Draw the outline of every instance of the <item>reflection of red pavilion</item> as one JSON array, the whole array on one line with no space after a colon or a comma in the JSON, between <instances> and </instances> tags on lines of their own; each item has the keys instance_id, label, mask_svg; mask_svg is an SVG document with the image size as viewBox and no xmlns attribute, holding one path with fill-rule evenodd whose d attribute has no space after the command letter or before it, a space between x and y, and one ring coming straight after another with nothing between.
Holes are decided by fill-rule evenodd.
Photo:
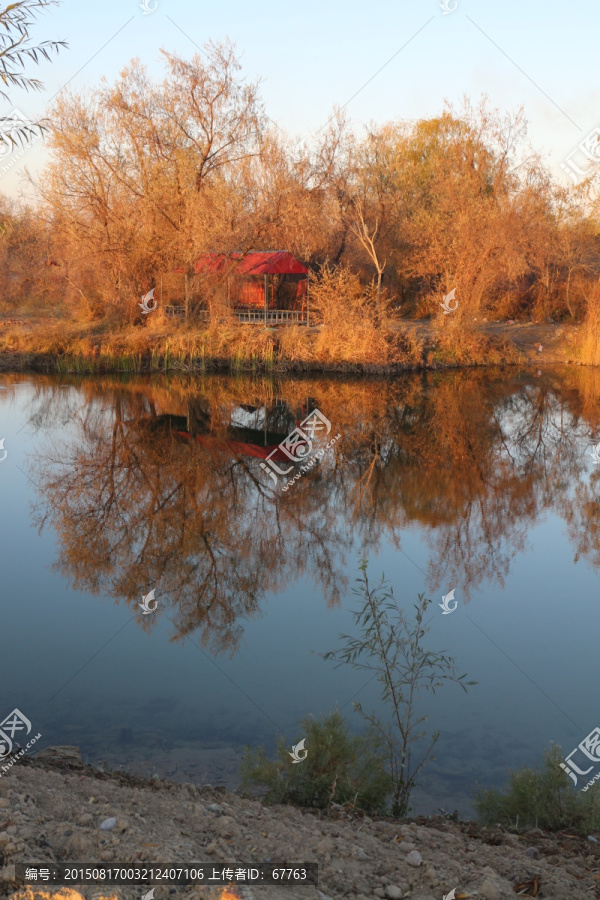
<instances>
[{"instance_id":1,"label":"reflection of red pavilion","mask_svg":"<svg viewBox=\"0 0 600 900\"><path fill-rule=\"evenodd\" d=\"M246 456L265 459L273 452L273 459L278 462L289 463L290 461L289 457L280 450L278 445L270 446L260 446L256 444L230 440L220 440L209 435L203 435L199 434L195 436L196 442L209 449L222 450L229 450L236 456ZM185 440L192 440L192 436L189 432L181 431L176 431L175 434L179 437Z\"/></svg>"},{"instance_id":2,"label":"reflection of red pavilion","mask_svg":"<svg viewBox=\"0 0 600 900\"><path fill-rule=\"evenodd\" d=\"M278 447L302 421L308 410L313 408L313 402L308 398L299 406L300 418L287 405L276 402L271 405L240 404L231 410L228 424L220 420L219 431L215 434L210 406L200 398L190 398L187 402L187 415L164 413L145 420L149 427L168 430L176 437L188 443L194 442L210 450L232 454L237 457L251 457L265 460L273 453L272 459L277 463L290 464L290 458Z\"/></svg>"}]
</instances>

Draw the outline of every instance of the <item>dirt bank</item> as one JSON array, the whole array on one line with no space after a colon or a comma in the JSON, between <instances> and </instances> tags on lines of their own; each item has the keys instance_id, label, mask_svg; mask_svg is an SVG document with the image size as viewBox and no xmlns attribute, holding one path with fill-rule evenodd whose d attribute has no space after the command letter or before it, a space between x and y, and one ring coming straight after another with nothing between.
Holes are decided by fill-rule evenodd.
<instances>
[{"instance_id":1,"label":"dirt bank","mask_svg":"<svg viewBox=\"0 0 600 900\"><path fill-rule=\"evenodd\" d=\"M506 341L517 350L519 363L530 363L538 365L549 365L578 363L578 348L582 334L582 326L553 324L506 322L476 323L476 330L490 339ZM416 335L424 342L426 348L435 349L439 339L439 331L429 322L414 320L403 323L415 331Z\"/></svg>"},{"instance_id":2,"label":"dirt bank","mask_svg":"<svg viewBox=\"0 0 600 900\"><path fill-rule=\"evenodd\" d=\"M600 842L562 834L550 835L537 831L522 835L498 828L482 829L473 823L457 823L438 817L400 824L396 821L344 815L335 809L332 816L286 807L267 807L216 787L141 781L130 775L108 774L83 764L76 748L47 748L32 759L22 758L0 778L0 894L18 900L38 900L51 896L61 900L109 897L140 900L149 888L80 886L67 888L20 887L15 884L13 863L184 863L237 864L318 862L320 887L254 887L238 892L246 900L322 900L387 898L391 900L440 900L453 890L474 900L505 900L516 897L515 886L539 877L539 897L548 900L582 900L600 896ZM169 896L198 900L222 898L223 888L157 886L154 900L165 900ZM100 830L100 824L111 816L117 820L111 831Z\"/></svg>"}]
</instances>

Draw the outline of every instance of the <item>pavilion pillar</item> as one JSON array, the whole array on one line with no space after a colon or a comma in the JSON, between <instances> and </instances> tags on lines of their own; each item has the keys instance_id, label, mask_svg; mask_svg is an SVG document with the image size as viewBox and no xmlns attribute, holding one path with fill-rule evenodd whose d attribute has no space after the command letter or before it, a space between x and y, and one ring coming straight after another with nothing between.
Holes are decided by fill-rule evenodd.
<instances>
[{"instance_id":1,"label":"pavilion pillar","mask_svg":"<svg viewBox=\"0 0 600 900\"><path fill-rule=\"evenodd\" d=\"M268 312L268 276L269 275L265 274L264 279L264 294L265 316L265 327L267 326Z\"/></svg>"},{"instance_id":2,"label":"pavilion pillar","mask_svg":"<svg viewBox=\"0 0 600 900\"><path fill-rule=\"evenodd\" d=\"M309 276L307 273L306 284L306 301L307 321L306 323L308 328L309 326Z\"/></svg>"},{"instance_id":3,"label":"pavilion pillar","mask_svg":"<svg viewBox=\"0 0 600 900\"><path fill-rule=\"evenodd\" d=\"M190 278L189 267L185 274L185 289L184 293L185 299L185 318L186 322L189 318L190 304Z\"/></svg>"}]
</instances>

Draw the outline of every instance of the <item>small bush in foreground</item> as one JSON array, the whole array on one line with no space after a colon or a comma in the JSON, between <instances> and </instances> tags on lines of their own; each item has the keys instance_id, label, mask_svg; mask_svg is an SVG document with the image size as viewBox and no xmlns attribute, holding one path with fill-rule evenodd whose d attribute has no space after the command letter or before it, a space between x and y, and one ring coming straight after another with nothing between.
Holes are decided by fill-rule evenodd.
<instances>
[{"instance_id":1,"label":"small bush in foreground","mask_svg":"<svg viewBox=\"0 0 600 900\"><path fill-rule=\"evenodd\" d=\"M247 747L240 769L242 791L248 793L253 789L259 788L266 792L264 799L270 803L288 803L301 806L325 809L333 802L358 808L368 812L382 812L391 787L390 778L384 773L384 761L373 736L351 736L342 715L337 710L319 720L308 716L303 719L301 733L306 736L307 757L300 763L293 763L289 753L291 745L282 738L278 742L275 760L268 759L263 747L254 749Z\"/></svg>"},{"instance_id":2,"label":"small bush in foreground","mask_svg":"<svg viewBox=\"0 0 600 900\"><path fill-rule=\"evenodd\" d=\"M599 783L595 784L585 793L572 787L569 778L559 765L565 759L560 746L552 745L544 754L544 766L540 769L526 767L509 773L508 789L503 793L496 789L477 789L474 804L479 818L486 825L500 824L506 827L527 828L537 827L547 831L569 830L587 834L600 828L600 794Z\"/></svg>"},{"instance_id":3,"label":"small bush in foreground","mask_svg":"<svg viewBox=\"0 0 600 900\"><path fill-rule=\"evenodd\" d=\"M375 673L381 686L381 696L390 715L385 721L375 714L365 712L360 703L355 702L354 707L363 717L386 749L387 767L392 787L392 816L404 819L408 813L411 794L420 771L430 759L439 735L437 731L428 737L419 727L428 718L418 712L418 702L423 691L434 692L446 682L455 682L465 691L477 682L465 681L466 675L458 675L454 658L425 648L424 639L431 628L423 621L431 601L422 594L418 594L414 619L409 620L395 599L392 588L388 587L383 577L379 585L371 589L367 574L367 563L363 560L360 567L362 575L354 592L360 599L360 608L352 613L361 636L340 635L345 643L342 648L323 654L323 659L336 660L336 667L343 664ZM412 752L420 745L419 757L416 761ZM428 747L421 744L427 737Z\"/></svg>"}]
</instances>

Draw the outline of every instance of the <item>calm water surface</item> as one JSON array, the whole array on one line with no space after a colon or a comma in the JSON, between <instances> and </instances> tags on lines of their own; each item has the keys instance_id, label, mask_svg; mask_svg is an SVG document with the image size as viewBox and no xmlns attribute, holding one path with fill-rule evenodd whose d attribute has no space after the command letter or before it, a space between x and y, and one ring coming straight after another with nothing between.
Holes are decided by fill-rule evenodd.
<instances>
[{"instance_id":1,"label":"calm water surface","mask_svg":"<svg viewBox=\"0 0 600 900\"><path fill-rule=\"evenodd\" d=\"M600 376L584 369L543 373L467 372L408 376L392 382L199 378L189 380L0 376L0 432L8 456L0 464L0 553L2 558L0 683L1 719L17 706L43 735L38 745L77 744L85 761L183 781L234 784L244 744L273 746L282 732L290 746L302 737L300 719L340 708L357 731L361 726L351 701L385 714L368 673L333 667L317 654L339 646L339 633L353 632L354 584L360 559L367 558L371 580L386 576L407 612L421 591L431 598L429 647L454 655L459 670L479 683L466 695L452 683L420 703L431 730L441 732L434 762L424 769L414 811L428 814L441 806L470 814L472 788L505 784L507 770L536 762L552 740L569 752L600 722L597 685L600 620L600 471L589 452L600 437ZM285 493L274 488L260 461L316 407L341 437L320 463ZM455 614L443 615L438 605L451 588L459 604ZM153 588L159 607L144 617L138 602Z\"/></svg>"}]
</instances>

